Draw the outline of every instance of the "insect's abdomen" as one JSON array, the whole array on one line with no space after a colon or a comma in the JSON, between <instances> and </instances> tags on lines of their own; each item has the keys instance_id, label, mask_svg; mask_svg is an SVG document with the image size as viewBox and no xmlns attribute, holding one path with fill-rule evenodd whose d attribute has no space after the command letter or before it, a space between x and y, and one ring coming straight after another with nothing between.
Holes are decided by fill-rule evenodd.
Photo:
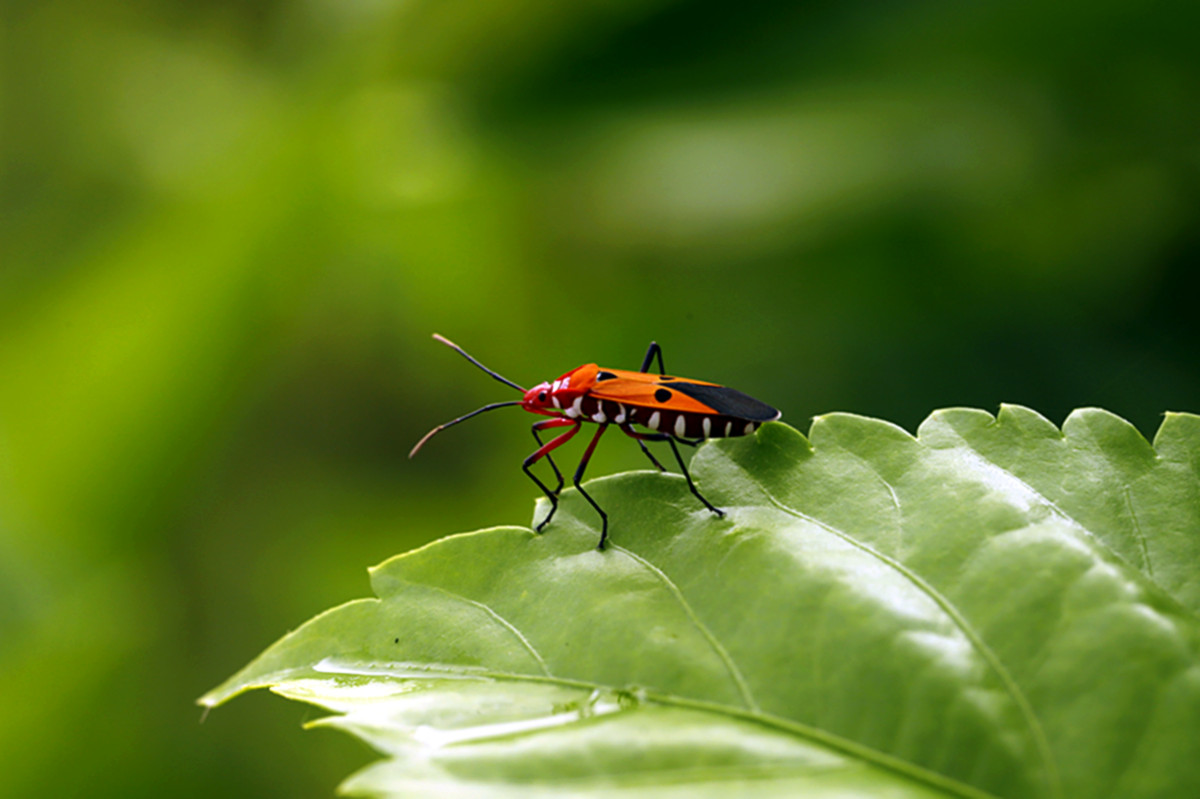
<instances>
[{"instance_id":1,"label":"insect's abdomen","mask_svg":"<svg viewBox=\"0 0 1200 799\"><path fill-rule=\"evenodd\" d=\"M730 437L752 434L761 423L728 415L708 414L631 406L608 400L600 400L586 395L580 403L581 416L597 423L631 423L640 425L650 430L692 439Z\"/></svg>"}]
</instances>

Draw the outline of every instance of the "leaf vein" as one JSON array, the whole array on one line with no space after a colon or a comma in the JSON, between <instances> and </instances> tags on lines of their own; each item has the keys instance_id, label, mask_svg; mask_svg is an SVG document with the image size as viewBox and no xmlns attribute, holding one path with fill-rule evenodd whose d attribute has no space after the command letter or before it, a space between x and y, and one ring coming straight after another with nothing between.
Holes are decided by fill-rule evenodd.
<instances>
[{"instance_id":1,"label":"leaf vein","mask_svg":"<svg viewBox=\"0 0 1200 799\"><path fill-rule=\"evenodd\" d=\"M1129 555L1128 547L1119 549L1107 539L1058 505L1053 499L974 447L966 438L959 434L957 438L970 454L986 466L1000 471L1019 484L1058 515L1059 519L1077 530L1081 536L1135 571L1142 572L1153 579L1148 550L1142 529L1132 506L1129 495L1130 485L1125 485L1125 502L1129 509L1136 537L1140 546L1139 553L1144 559L1147 569L1143 572ZM1191 612L1181 599L1165 586L1161 586L1167 598L1182 614Z\"/></svg>"},{"instance_id":2,"label":"leaf vein","mask_svg":"<svg viewBox=\"0 0 1200 799\"><path fill-rule=\"evenodd\" d=\"M748 709L757 713L761 710L744 676L728 652L708 627L700 620L682 592L674 582L659 568L641 556L620 545L610 544L611 548L620 551L653 573L667 588L724 665Z\"/></svg>"},{"instance_id":3,"label":"leaf vein","mask_svg":"<svg viewBox=\"0 0 1200 799\"><path fill-rule=\"evenodd\" d=\"M418 585L423 588L432 590L468 604L482 611L509 631L535 660L546 677L553 677L544 659L536 648L519 629L487 604L439 586L422 583L415 583L408 581L400 581L412 585Z\"/></svg>"},{"instance_id":4,"label":"leaf vein","mask_svg":"<svg viewBox=\"0 0 1200 799\"><path fill-rule=\"evenodd\" d=\"M766 485L726 452L718 449L721 456L762 491L763 495L775 506L783 512L818 526L880 561L900 574L933 600L962 632L998 678L1005 690L1012 698L1032 737L1039 756L1045 768L1050 791L1056 798L1063 795L1055 761L1043 728L1028 699L1007 669L978 633L944 595L907 566L858 540L845 531L784 503L769 490Z\"/></svg>"},{"instance_id":5,"label":"leaf vein","mask_svg":"<svg viewBox=\"0 0 1200 799\"><path fill-rule=\"evenodd\" d=\"M1156 580L1145 534L1142 528L1132 501L1132 489L1131 485L1125 485L1123 492L1124 501L1128 509L1134 532L1138 541L1146 573L1150 578Z\"/></svg>"}]
</instances>

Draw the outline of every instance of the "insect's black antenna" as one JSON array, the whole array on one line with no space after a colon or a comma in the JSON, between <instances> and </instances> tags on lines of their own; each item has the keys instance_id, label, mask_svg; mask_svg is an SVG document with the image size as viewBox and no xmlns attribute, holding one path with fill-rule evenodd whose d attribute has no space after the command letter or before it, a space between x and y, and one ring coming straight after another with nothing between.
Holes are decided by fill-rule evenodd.
<instances>
[{"instance_id":1,"label":"insect's black antenna","mask_svg":"<svg viewBox=\"0 0 1200 799\"><path fill-rule=\"evenodd\" d=\"M483 365L459 346L442 336L435 333L432 338L454 349L474 365L491 376L495 379L525 393L526 389Z\"/></svg>"},{"instance_id":2,"label":"insect's black antenna","mask_svg":"<svg viewBox=\"0 0 1200 799\"><path fill-rule=\"evenodd\" d=\"M426 442L437 433L449 427L457 424L484 412L507 406L520 405L522 401L509 401L505 402L495 403L487 405L453 420L435 427L419 440L409 453L409 458L413 458Z\"/></svg>"}]
</instances>

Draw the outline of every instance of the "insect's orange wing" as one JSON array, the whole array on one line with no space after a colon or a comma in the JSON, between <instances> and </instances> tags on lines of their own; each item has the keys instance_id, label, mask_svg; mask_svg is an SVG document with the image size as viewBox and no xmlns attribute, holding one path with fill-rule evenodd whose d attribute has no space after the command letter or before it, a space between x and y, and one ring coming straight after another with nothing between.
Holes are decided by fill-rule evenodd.
<instances>
[{"instance_id":1,"label":"insect's orange wing","mask_svg":"<svg viewBox=\"0 0 1200 799\"><path fill-rule=\"evenodd\" d=\"M671 376L611 369L598 369L594 383L588 387L588 393L598 399L607 399L633 406L704 414L728 416L755 422L771 421L780 418L780 411L739 391L713 383Z\"/></svg>"},{"instance_id":2,"label":"insect's orange wing","mask_svg":"<svg viewBox=\"0 0 1200 799\"><path fill-rule=\"evenodd\" d=\"M606 399L636 407L659 408L676 411L712 414L720 412L680 390L672 384L694 384L718 387L714 384L661 375L612 369L600 369L588 393L598 399Z\"/></svg>"}]
</instances>

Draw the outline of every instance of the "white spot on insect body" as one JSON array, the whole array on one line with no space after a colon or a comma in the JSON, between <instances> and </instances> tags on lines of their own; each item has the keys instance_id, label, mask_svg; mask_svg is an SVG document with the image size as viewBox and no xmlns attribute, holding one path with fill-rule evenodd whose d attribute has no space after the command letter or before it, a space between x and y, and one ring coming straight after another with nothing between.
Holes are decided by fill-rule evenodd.
<instances>
[{"instance_id":1,"label":"white spot on insect body","mask_svg":"<svg viewBox=\"0 0 1200 799\"><path fill-rule=\"evenodd\" d=\"M562 410L562 406L558 397L552 394L551 399L556 409Z\"/></svg>"},{"instance_id":2,"label":"white spot on insect body","mask_svg":"<svg viewBox=\"0 0 1200 799\"><path fill-rule=\"evenodd\" d=\"M674 426L674 432L677 437L684 437L686 432L686 419L683 414L679 414L676 419Z\"/></svg>"},{"instance_id":3,"label":"white spot on insect body","mask_svg":"<svg viewBox=\"0 0 1200 799\"><path fill-rule=\"evenodd\" d=\"M732 430L732 421L727 421L724 433L724 437L730 437Z\"/></svg>"},{"instance_id":4,"label":"white spot on insect body","mask_svg":"<svg viewBox=\"0 0 1200 799\"><path fill-rule=\"evenodd\" d=\"M562 380L555 380L551 386L551 392L554 393L559 391L562 387Z\"/></svg>"},{"instance_id":5,"label":"white spot on insect body","mask_svg":"<svg viewBox=\"0 0 1200 799\"><path fill-rule=\"evenodd\" d=\"M747 423L744 431L745 435L750 435L754 433L756 425L752 422Z\"/></svg>"},{"instance_id":6,"label":"white spot on insect body","mask_svg":"<svg viewBox=\"0 0 1200 799\"><path fill-rule=\"evenodd\" d=\"M646 423L646 427L652 430L656 430L657 432L660 422L660 414L658 411L654 411Z\"/></svg>"},{"instance_id":7,"label":"white spot on insect body","mask_svg":"<svg viewBox=\"0 0 1200 799\"><path fill-rule=\"evenodd\" d=\"M580 416L582 412L582 407L583 396L578 396L571 406L564 411L565 415L570 418L576 418Z\"/></svg>"},{"instance_id":8,"label":"white spot on insect body","mask_svg":"<svg viewBox=\"0 0 1200 799\"><path fill-rule=\"evenodd\" d=\"M711 421L709 417L705 416L706 417L702 417L702 425L703 437L708 438L711 434Z\"/></svg>"},{"instance_id":9,"label":"white spot on insect body","mask_svg":"<svg viewBox=\"0 0 1200 799\"><path fill-rule=\"evenodd\" d=\"M618 424L623 424L626 420L626 410L623 405L617 403L618 412L613 421Z\"/></svg>"},{"instance_id":10,"label":"white spot on insect body","mask_svg":"<svg viewBox=\"0 0 1200 799\"><path fill-rule=\"evenodd\" d=\"M607 421L607 418L605 414L602 409L591 416L592 420L597 423L603 423Z\"/></svg>"},{"instance_id":11,"label":"white spot on insect body","mask_svg":"<svg viewBox=\"0 0 1200 799\"><path fill-rule=\"evenodd\" d=\"M562 379L562 388L565 389L569 388L570 384L570 377L568 376L563 378Z\"/></svg>"}]
</instances>

